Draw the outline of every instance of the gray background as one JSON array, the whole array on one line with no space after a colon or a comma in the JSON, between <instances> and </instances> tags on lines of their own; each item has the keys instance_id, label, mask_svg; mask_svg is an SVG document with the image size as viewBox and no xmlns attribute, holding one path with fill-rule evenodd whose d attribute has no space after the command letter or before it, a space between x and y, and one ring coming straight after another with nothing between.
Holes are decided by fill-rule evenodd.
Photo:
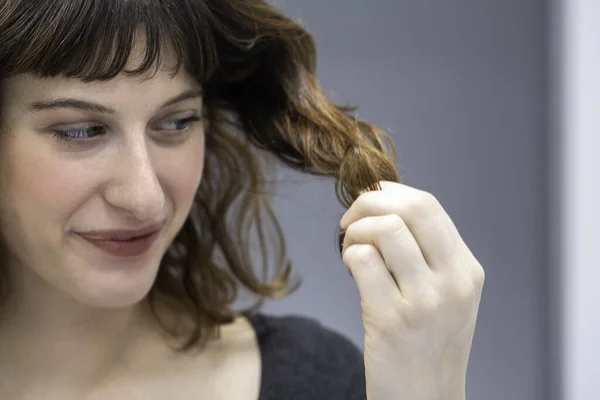
<instances>
[{"instance_id":1,"label":"gray background","mask_svg":"<svg viewBox=\"0 0 600 400\"><path fill-rule=\"evenodd\" d=\"M407 184L434 193L453 219L467 243L486 270L486 281L468 373L467 398L493 400L550 398L546 388L547 304L546 172L547 140L546 135L547 5L539 0L470 1L332 0L279 0L276 5L303 24L317 41L319 80L332 100L359 104L359 117L391 131L398 151L397 165ZM319 319L325 325L346 335L362 348L361 308L357 290L334 248L333 234L343 211L335 199L333 181L281 171L275 205L287 238L289 254L305 284L292 297L268 303L264 311L274 314L301 314Z\"/></svg>"}]
</instances>

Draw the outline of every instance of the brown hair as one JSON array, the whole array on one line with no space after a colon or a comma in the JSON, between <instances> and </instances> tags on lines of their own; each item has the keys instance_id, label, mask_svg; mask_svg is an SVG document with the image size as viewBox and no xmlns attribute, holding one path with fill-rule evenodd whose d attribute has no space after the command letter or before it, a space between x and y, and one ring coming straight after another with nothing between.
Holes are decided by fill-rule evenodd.
<instances>
[{"instance_id":1,"label":"brown hair","mask_svg":"<svg viewBox=\"0 0 600 400\"><path fill-rule=\"evenodd\" d=\"M0 80L16 74L31 73L44 78L59 75L78 78L85 82L110 79L122 72L134 76L149 77L152 65L158 69L166 48L175 50L178 71L181 63L204 87L205 116L208 123L206 139L206 162L202 180L188 219L163 258L156 281L149 294L149 301L161 326L175 337L183 340L182 349L204 344L209 337L218 335L220 325L232 319L231 305L238 297L240 284L259 299L247 312L257 311L265 298L285 297L299 286L300 280L291 277L291 262L287 260L284 237L270 203L268 169L277 160L290 167L309 174L334 177L336 197L344 207L348 208L362 190L375 190L379 180L401 181L394 165L395 149L388 134L354 117L354 107L334 105L324 96L315 77L315 44L307 31L263 0L8 0L0 3ZM182 313L193 320L195 329L183 337L176 327L163 322L156 310L157 304ZM138 70L124 72L139 25L145 27L147 54ZM263 261L262 277L252 269L251 249L259 248ZM256 247L250 245L253 226L258 240ZM274 270L270 275L268 257L273 256Z\"/></svg>"}]
</instances>

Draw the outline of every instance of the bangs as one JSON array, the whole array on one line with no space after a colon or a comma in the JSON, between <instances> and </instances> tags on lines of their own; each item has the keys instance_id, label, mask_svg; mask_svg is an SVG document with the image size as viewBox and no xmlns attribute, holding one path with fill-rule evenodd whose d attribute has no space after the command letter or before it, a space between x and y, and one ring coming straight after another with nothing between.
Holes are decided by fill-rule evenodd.
<instances>
[{"instance_id":1,"label":"bangs","mask_svg":"<svg viewBox=\"0 0 600 400\"><path fill-rule=\"evenodd\" d=\"M78 78L86 82L112 79L120 73L147 79L164 67L164 60L172 53L175 57L176 63L172 71L175 76L182 66L201 83L206 82L214 72L218 63L217 50L209 26L211 18L210 11L203 0L37 0L33 1L14 1L0 7L0 79L18 74L29 73L43 77L63 76ZM145 33L145 55L137 70L124 70L140 33Z\"/></svg>"}]
</instances>

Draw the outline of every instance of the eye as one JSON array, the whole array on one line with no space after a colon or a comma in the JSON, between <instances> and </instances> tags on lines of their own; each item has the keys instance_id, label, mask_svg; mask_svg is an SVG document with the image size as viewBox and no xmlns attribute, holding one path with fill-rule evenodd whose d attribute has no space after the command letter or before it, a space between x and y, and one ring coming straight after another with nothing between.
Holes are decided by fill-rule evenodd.
<instances>
[{"instance_id":1,"label":"eye","mask_svg":"<svg viewBox=\"0 0 600 400\"><path fill-rule=\"evenodd\" d=\"M82 128L77 128L65 130L53 130L55 137L62 140L89 140L106 132L105 128L99 125ZM175 135L185 132L193 122L200 121L200 117L194 115L188 118L171 120L162 125L163 127L168 125L176 127L173 129L166 129L166 131L175 132ZM170 132L168 135L173 136Z\"/></svg>"},{"instance_id":2,"label":"eye","mask_svg":"<svg viewBox=\"0 0 600 400\"><path fill-rule=\"evenodd\" d=\"M173 132L176 134L170 133L166 134L169 136L176 136L188 130L192 123L200 120L199 116L194 115L184 119L176 119L168 121L162 126L166 125L175 126L175 129L166 129L165 131Z\"/></svg>"},{"instance_id":3,"label":"eye","mask_svg":"<svg viewBox=\"0 0 600 400\"><path fill-rule=\"evenodd\" d=\"M73 140L90 139L98 135L104 131L104 128L101 126L93 126L86 128L79 128L67 130L54 130L54 137L58 138L62 140Z\"/></svg>"}]
</instances>

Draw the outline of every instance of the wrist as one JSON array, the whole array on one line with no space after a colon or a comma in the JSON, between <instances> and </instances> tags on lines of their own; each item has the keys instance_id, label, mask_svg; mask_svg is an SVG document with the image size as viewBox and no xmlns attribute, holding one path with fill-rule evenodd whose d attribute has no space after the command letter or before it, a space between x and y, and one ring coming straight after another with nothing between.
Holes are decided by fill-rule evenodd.
<instances>
[{"instance_id":1,"label":"wrist","mask_svg":"<svg viewBox=\"0 0 600 400\"><path fill-rule=\"evenodd\" d=\"M438 369L435 371L422 365L417 368L413 364L410 368L402 368L402 370L396 370L395 374L389 376L389 381L381 376L371 378L367 373L367 398L370 400L396 400L400 399L423 400L466 400L466 370L464 373L461 368Z\"/></svg>"},{"instance_id":2,"label":"wrist","mask_svg":"<svg viewBox=\"0 0 600 400\"><path fill-rule=\"evenodd\" d=\"M441 395L440 399L449 400L466 400L466 386L467 364L467 360L460 360L454 357L451 361L446 363L446 367L442 369L442 375L440 381L440 385L444 391Z\"/></svg>"}]
</instances>

